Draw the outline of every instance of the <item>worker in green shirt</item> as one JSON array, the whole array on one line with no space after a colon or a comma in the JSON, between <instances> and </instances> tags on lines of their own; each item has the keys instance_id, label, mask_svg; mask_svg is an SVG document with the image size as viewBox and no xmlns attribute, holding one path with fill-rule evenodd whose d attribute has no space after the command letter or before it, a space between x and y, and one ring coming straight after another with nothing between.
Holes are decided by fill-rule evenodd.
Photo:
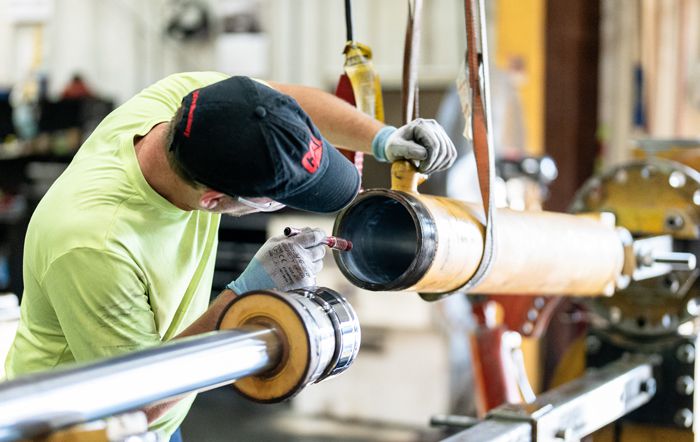
<instances>
[{"instance_id":1,"label":"worker in green shirt","mask_svg":"<svg viewBox=\"0 0 700 442\"><path fill-rule=\"evenodd\" d=\"M215 72L173 74L144 90L107 116L80 148L72 162L45 195L31 218L26 238L23 269L24 285L19 329L5 364L8 377L50 369L66 363L88 361L154 346L171 339L212 331L223 308L238 294L251 290L274 288L285 290L314 285L325 251L322 230L306 228L296 237L273 237L264 244L242 274L209 305L221 213L238 216L260 211L274 211L286 206L326 214L350 204L361 184L357 169L327 141L353 150L370 152L382 162L401 158L414 159L425 173L450 167L457 153L441 127L432 120L417 120L399 129L384 125L331 95L313 88L264 82L245 77L231 77ZM176 441L180 436L177 430L195 397L191 395L145 408L151 427Z\"/></svg>"}]
</instances>

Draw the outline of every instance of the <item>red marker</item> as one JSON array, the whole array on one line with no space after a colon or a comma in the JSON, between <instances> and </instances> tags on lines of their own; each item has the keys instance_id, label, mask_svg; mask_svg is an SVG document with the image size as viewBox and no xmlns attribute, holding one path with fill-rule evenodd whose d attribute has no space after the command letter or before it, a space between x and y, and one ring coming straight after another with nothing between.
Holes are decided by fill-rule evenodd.
<instances>
[{"instance_id":1,"label":"red marker","mask_svg":"<svg viewBox=\"0 0 700 442\"><path fill-rule=\"evenodd\" d=\"M353 245L351 241L341 238L333 236L327 236L321 241L326 245L332 249L343 251L349 251L352 249ZM285 227L284 231L284 235L288 237L294 236L302 232L300 229L292 227Z\"/></svg>"}]
</instances>

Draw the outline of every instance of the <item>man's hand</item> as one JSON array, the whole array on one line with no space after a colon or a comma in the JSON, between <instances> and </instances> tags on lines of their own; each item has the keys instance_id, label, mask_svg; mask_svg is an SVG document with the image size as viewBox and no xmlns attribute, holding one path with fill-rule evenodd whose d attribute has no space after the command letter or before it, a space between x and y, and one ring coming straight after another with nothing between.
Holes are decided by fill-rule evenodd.
<instances>
[{"instance_id":1,"label":"man's hand","mask_svg":"<svg viewBox=\"0 0 700 442\"><path fill-rule=\"evenodd\" d=\"M326 235L321 229L304 228L299 234L291 237L281 236L272 237L261 247L239 278L230 283L227 287L239 295L252 290L269 289L274 288L284 291L316 285L316 276L321 270L323 266L322 260L326 252L326 245L322 242Z\"/></svg>"},{"instance_id":2,"label":"man's hand","mask_svg":"<svg viewBox=\"0 0 700 442\"><path fill-rule=\"evenodd\" d=\"M399 159L419 160L419 172L429 173L449 168L454 162L457 156L456 148L442 127L435 120L418 118L398 129L388 126L382 128L375 137L372 144L372 149L375 157L381 161L387 161L392 162Z\"/></svg>"}]
</instances>

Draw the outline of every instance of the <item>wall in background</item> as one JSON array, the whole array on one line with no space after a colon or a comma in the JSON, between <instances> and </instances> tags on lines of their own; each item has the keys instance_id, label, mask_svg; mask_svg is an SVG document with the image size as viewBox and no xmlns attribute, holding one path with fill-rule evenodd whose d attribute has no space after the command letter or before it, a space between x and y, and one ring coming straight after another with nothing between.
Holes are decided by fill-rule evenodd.
<instances>
[{"instance_id":1,"label":"wall in background","mask_svg":"<svg viewBox=\"0 0 700 442\"><path fill-rule=\"evenodd\" d=\"M43 56L39 69L49 77L49 93L56 95L75 73L81 73L92 88L101 94L113 97L120 102L167 73L178 70L201 69L211 65L211 44L194 44L180 45L165 37L163 32L168 18L166 6L169 2L165 0L142 1L136 0L63 0L53 3L53 12L45 23L12 22L14 2L10 0L0 0L0 28L3 35L0 51L0 58L8 62L0 64L8 67L0 71L0 85L10 86L30 75L31 53L36 49L34 35L36 27L43 26L43 39L39 50Z\"/></svg>"},{"instance_id":2,"label":"wall in background","mask_svg":"<svg viewBox=\"0 0 700 442\"><path fill-rule=\"evenodd\" d=\"M700 139L700 3L696 0L682 0L663 2L651 0L620 0L601 3L601 60L600 71L601 83L598 106L599 112L599 135L602 145L602 165L609 166L630 158L635 139Z\"/></svg>"},{"instance_id":3,"label":"wall in background","mask_svg":"<svg viewBox=\"0 0 700 442\"><path fill-rule=\"evenodd\" d=\"M121 102L152 82L170 73L179 71L216 69L221 64L217 59L217 39L224 26L219 18L223 11L257 5L262 31L269 36L267 78L328 88L334 85L342 68L345 37L343 0L207 0L203 3L212 15L212 33L210 39L179 42L164 34L177 0L67 0L47 1L53 9L43 26L41 71L49 75L49 92L57 94L75 72L81 72L94 89ZM458 0L425 1L420 79L424 85L444 87L453 82L460 62L464 45L462 3ZM355 38L373 47L377 68L387 87L399 87L407 7L405 0L354 0ZM32 54L35 50L35 24L13 21L12 17L17 5L16 0L0 0L0 60L0 86L11 86L29 74Z\"/></svg>"},{"instance_id":4,"label":"wall in background","mask_svg":"<svg viewBox=\"0 0 700 442\"><path fill-rule=\"evenodd\" d=\"M43 25L42 44L37 49L35 24L11 20L12 12L22 0L0 0L0 58L9 62L0 64L0 86L11 86L30 75L35 51L41 54L40 71L48 75L50 95L57 95L75 72L80 73L98 94L112 97L118 105L146 86L173 72L193 70L222 70L227 73L253 75L284 82L298 83L333 90L341 72L344 58L342 53L346 37L343 0L204 0L200 2L208 10L210 30L209 38L178 40L167 35L166 30L182 0L31 0L51 4L53 10ZM517 138L516 147L532 154L542 153L544 66L544 0L501 0L488 3L488 16L493 25L489 45L501 78L507 77L508 97L516 93L522 104L523 136ZM423 91L440 92L453 85L463 58L465 42L463 0L432 0L423 2L419 81ZM353 0L354 39L372 47L374 62L386 92L400 89L407 6L407 0ZM494 81L495 95L504 90ZM246 12L254 24L244 24ZM509 124L496 121L499 129Z\"/></svg>"},{"instance_id":5,"label":"wall in background","mask_svg":"<svg viewBox=\"0 0 700 442\"><path fill-rule=\"evenodd\" d=\"M510 73L519 89L522 105L525 132L524 136L525 140L524 150L530 155L542 155L545 149L544 142L545 53L545 0L497 0L496 5L496 40L495 63L501 69Z\"/></svg>"}]
</instances>

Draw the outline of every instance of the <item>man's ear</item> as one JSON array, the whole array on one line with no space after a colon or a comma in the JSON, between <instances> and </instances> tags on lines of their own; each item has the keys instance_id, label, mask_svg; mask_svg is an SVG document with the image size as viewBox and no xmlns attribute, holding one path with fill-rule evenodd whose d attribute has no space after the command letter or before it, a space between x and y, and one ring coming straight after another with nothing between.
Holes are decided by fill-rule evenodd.
<instances>
[{"instance_id":1,"label":"man's ear","mask_svg":"<svg viewBox=\"0 0 700 442\"><path fill-rule=\"evenodd\" d=\"M199 202L201 208L208 210L214 210L219 204L222 198L226 198L226 194L211 189L207 189L200 197Z\"/></svg>"}]
</instances>

